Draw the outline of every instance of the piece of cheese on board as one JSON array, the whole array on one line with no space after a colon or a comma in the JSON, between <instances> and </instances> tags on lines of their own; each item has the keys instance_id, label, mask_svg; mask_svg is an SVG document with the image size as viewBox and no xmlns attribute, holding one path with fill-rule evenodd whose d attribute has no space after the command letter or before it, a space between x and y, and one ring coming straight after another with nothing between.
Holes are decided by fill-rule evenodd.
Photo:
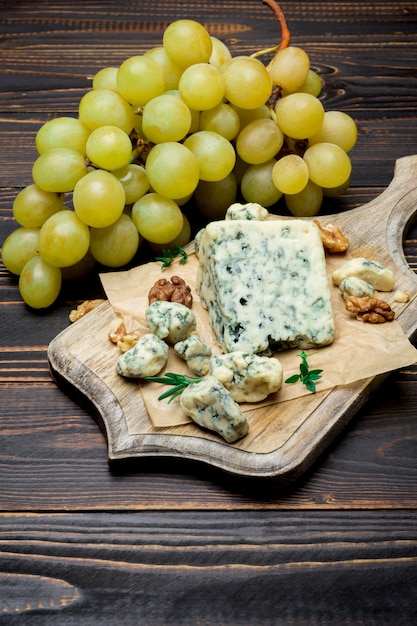
<instances>
[{"instance_id":1,"label":"piece of cheese on board","mask_svg":"<svg viewBox=\"0 0 417 626\"><path fill-rule=\"evenodd\" d=\"M197 289L203 306L207 309L209 321L223 352L243 351L249 353L266 354L293 347L304 349L320 347L331 344L334 338L334 319L330 296L324 249L318 228L312 221L297 219L279 219L263 221L231 220L216 221L208 224L201 236L198 249L199 265L197 279Z\"/></svg>"}]
</instances>

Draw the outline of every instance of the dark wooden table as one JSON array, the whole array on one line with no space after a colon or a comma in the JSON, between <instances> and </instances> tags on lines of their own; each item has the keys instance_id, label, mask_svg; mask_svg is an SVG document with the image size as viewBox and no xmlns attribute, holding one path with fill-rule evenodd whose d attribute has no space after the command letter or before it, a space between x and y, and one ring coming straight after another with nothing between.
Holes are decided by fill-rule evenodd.
<instances>
[{"instance_id":1,"label":"dark wooden table","mask_svg":"<svg viewBox=\"0 0 417 626\"><path fill-rule=\"evenodd\" d=\"M283 491L253 493L196 468L151 463L110 472L105 439L92 417L54 384L49 373L46 350L50 341L69 324L68 316L75 300L102 295L97 277L67 289L52 310L37 315L20 301L16 280L0 266L0 539L0 624L185 624L263 624L412 625L417 619L417 365L392 373L382 388L366 404L300 482ZM1 169L0 216L1 242L15 227L11 207L16 193L31 182L35 132L43 122L59 115L76 115L78 103L97 71L160 43L163 29L176 18L196 18L230 46L233 54L248 53L276 44L280 33L270 10L259 0L97 2L93 0L3 0L0 6L0 151ZM326 109L341 109L352 115L359 126L359 141L352 153L353 172L351 189L328 210L353 208L376 198L391 181L396 159L417 153L417 2L314 2L282 2L295 45L303 46L326 83L323 94ZM403 248L411 267L417 269L417 228L408 232Z\"/></svg>"}]
</instances>

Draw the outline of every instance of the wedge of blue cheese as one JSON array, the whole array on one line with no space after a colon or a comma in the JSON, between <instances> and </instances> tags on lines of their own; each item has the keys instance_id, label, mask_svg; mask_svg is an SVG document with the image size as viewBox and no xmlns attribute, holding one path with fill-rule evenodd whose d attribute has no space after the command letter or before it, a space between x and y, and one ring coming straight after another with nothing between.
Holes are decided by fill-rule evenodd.
<instances>
[{"instance_id":1,"label":"wedge of blue cheese","mask_svg":"<svg viewBox=\"0 0 417 626\"><path fill-rule=\"evenodd\" d=\"M335 328L323 245L318 228L312 221L295 219L279 219L263 221L229 220L212 222L207 225L199 243L199 265L197 277L197 288L203 307L207 309L209 321L223 352L242 351L248 353L268 355L280 350L295 347L304 349L324 346L333 343Z\"/></svg>"}]
</instances>

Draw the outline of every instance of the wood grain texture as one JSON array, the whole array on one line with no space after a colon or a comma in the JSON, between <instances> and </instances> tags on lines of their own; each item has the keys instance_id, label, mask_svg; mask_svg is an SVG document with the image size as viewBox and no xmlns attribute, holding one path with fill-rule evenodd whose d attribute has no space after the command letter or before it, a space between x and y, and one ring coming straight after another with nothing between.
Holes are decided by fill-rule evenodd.
<instances>
[{"instance_id":1,"label":"wood grain texture","mask_svg":"<svg viewBox=\"0 0 417 626\"><path fill-rule=\"evenodd\" d=\"M177 513L168 514L101 515L98 529L95 517L89 514L67 515L16 515L0 518L0 524L4 554L0 558L0 587L13 584L16 597L24 584L21 596L30 599L25 606L12 598L3 603L3 616L8 624L52 624L131 624L132 616L140 624L234 624L238 625L337 624L412 624L416 614L413 602L416 579L417 551L415 518L393 514L351 513L341 511L333 515L330 525L327 516L316 512L300 514L271 512L267 515L255 512L225 513L221 520L216 513L190 513L186 519ZM377 608L373 600L376 593L380 599ZM92 597L100 597L100 603L92 603ZM24 575L29 568L32 572L31 579ZM101 593L97 596L97 578Z\"/></svg>"},{"instance_id":2,"label":"wood grain texture","mask_svg":"<svg viewBox=\"0 0 417 626\"><path fill-rule=\"evenodd\" d=\"M102 295L96 276L67 287L52 310L40 315L29 310L20 302L16 280L0 266L0 624L176 624L241 624L410 626L416 622L417 421L417 365L395 372L364 405L303 478L289 489L266 494L217 480L191 464L146 462L109 472L105 439L87 412L55 386L48 371L47 348L51 340L68 326L68 314L76 300ZM164 24L182 16L202 20L238 54L270 46L279 40L276 22L260 0L224 1L126 0L41 0L6 0L0 4L0 242L13 228L12 203L17 191L31 182L35 132L44 121L61 114L76 115L79 99L89 87L95 71L159 43ZM292 33L292 42L305 48L325 81L325 107L345 110L357 120L360 139L351 154L353 166L352 186L342 200L326 204L322 211L331 214L360 206L377 198L392 181L396 160L417 154L417 1L310 1L282 2ZM409 266L417 271L417 226L412 226L402 243Z\"/></svg>"}]
</instances>

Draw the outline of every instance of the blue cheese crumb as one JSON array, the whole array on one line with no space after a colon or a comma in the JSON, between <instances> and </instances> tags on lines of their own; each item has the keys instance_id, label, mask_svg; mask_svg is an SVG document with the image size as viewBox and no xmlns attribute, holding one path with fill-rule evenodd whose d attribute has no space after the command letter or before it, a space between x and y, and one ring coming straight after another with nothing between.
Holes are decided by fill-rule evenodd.
<instances>
[{"instance_id":1,"label":"blue cheese crumb","mask_svg":"<svg viewBox=\"0 0 417 626\"><path fill-rule=\"evenodd\" d=\"M168 345L153 334L146 334L139 339L137 343L119 358L116 365L117 372L124 377L133 378L141 378L147 376L153 376L159 373L165 366L167 362L169 350Z\"/></svg>"},{"instance_id":2,"label":"blue cheese crumb","mask_svg":"<svg viewBox=\"0 0 417 626\"><path fill-rule=\"evenodd\" d=\"M367 282L360 278L356 276L349 276L339 283L339 288L344 298L351 296L358 297L368 297L373 298L375 295L375 291L373 287Z\"/></svg>"},{"instance_id":3,"label":"blue cheese crumb","mask_svg":"<svg viewBox=\"0 0 417 626\"><path fill-rule=\"evenodd\" d=\"M198 376L203 376L208 373L210 366L210 360L212 353L211 348L202 342L200 338L196 335L190 335L188 338L175 344L174 349L175 353L186 362L191 371Z\"/></svg>"},{"instance_id":4,"label":"blue cheese crumb","mask_svg":"<svg viewBox=\"0 0 417 626\"><path fill-rule=\"evenodd\" d=\"M253 220L262 221L266 219L269 214L268 210L261 205L257 203L249 203L245 204L237 203L233 203L227 210L225 216L225 220Z\"/></svg>"},{"instance_id":5,"label":"blue cheese crumb","mask_svg":"<svg viewBox=\"0 0 417 626\"><path fill-rule=\"evenodd\" d=\"M388 268L375 261L362 257L357 257L347 261L332 273L332 278L333 282L337 287L344 279L354 276L363 280L370 284L373 288L379 291L388 292L392 290L394 286L394 273Z\"/></svg>"},{"instance_id":6,"label":"blue cheese crumb","mask_svg":"<svg viewBox=\"0 0 417 626\"><path fill-rule=\"evenodd\" d=\"M230 392L235 402L257 402L278 391L282 384L283 370L280 362L276 358L259 356L238 351L226 354L212 356L210 364L210 374L218 379Z\"/></svg>"},{"instance_id":7,"label":"blue cheese crumb","mask_svg":"<svg viewBox=\"0 0 417 626\"><path fill-rule=\"evenodd\" d=\"M151 331L160 339L166 339L169 343L174 344L187 338L196 328L196 318L194 312L184 305L176 302L156 301L149 306L146 311L146 320Z\"/></svg>"},{"instance_id":8,"label":"blue cheese crumb","mask_svg":"<svg viewBox=\"0 0 417 626\"><path fill-rule=\"evenodd\" d=\"M249 429L247 419L241 411L238 404L234 401L229 391L213 376L208 376L201 381L190 385L183 391L180 397L180 404L186 415L203 428L216 432L228 442L233 443L247 434Z\"/></svg>"}]
</instances>

